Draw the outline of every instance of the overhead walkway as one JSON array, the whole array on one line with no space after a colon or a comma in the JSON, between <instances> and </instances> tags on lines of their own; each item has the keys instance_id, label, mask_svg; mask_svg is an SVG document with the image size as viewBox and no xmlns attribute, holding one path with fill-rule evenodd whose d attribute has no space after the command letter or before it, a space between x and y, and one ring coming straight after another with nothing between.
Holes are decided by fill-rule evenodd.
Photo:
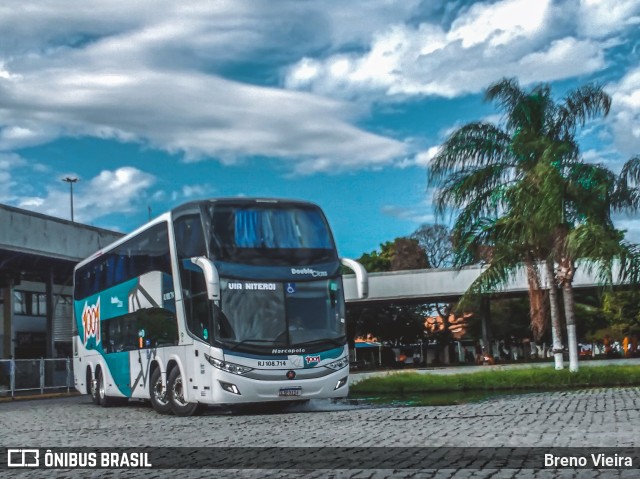
<instances>
[{"instance_id":1,"label":"overhead walkway","mask_svg":"<svg viewBox=\"0 0 640 479\"><path fill-rule=\"evenodd\" d=\"M478 277L483 270L484 266L473 266L460 269L429 269L376 273L369 273L369 294L367 299L357 299L355 277L351 275L344 275L344 284L346 300L350 303L396 302L415 303L433 301L443 302L454 301L461 296ZM516 295L527 291L528 287L524 271L503 287L495 291L496 294L506 295ZM573 284L576 289L597 287L602 285L595 276L587 273L585 269L578 267ZM543 287L546 287L546 279L542 276Z\"/></svg>"},{"instance_id":2,"label":"overhead walkway","mask_svg":"<svg viewBox=\"0 0 640 479\"><path fill-rule=\"evenodd\" d=\"M11 268L15 265L19 265L21 261L28 261L28 255L67 262L76 263L122 236L120 233L36 213L0 204L0 271L5 271L22 268Z\"/></svg>"}]
</instances>

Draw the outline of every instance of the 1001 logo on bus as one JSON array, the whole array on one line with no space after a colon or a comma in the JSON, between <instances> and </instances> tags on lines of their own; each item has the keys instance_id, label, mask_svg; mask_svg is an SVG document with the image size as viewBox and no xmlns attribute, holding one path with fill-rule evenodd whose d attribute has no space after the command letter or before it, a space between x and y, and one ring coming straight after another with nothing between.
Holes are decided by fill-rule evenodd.
<instances>
[{"instance_id":1,"label":"1001 logo on bus","mask_svg":"<svg viewBox=\"0 0 640 479\"><path fill-rule=\"evenodd\" d=\"M93 337L97 346L100 342L100 298L98 297L96 304L90 305L86 301L82 313L82 322L84 330L84 345L86 346L89 339Z\"/></svg>"}]
</instances>

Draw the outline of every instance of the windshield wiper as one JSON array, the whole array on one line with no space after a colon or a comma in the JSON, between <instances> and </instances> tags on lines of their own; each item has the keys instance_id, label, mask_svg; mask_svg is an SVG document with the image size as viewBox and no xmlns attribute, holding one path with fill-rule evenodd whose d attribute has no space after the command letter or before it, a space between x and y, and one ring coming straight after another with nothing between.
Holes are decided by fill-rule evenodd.
<instances>
[{"instance_id":1,"label":"windshield wiper","mask_svg":"<svg viewBox=\"0 0 640 479\"><path fill-rule=\"evenodd\" d=\"M231 351L236 350L239 346L250 343L256 343L261 344L266 343L273 344L277 344L276 340L270 339L245 339L241 341L240 341L229 347L230 352Z\"/></svg>"},{"instance_id":2,"label":"windshield wiper","mask_svg":"<svg viewBox=\"0 0 640 479\"><path fill-rule=\"evenodd\" d=\"M339 338L324 338L315 340L307 341L293 345L291 345L295 347L304 346L308 346L317 344L321 344L327 342L332 344L336 346L344 346L346 343L346 338L342 337L345 339Z\"/></svg>"}]
</instances>

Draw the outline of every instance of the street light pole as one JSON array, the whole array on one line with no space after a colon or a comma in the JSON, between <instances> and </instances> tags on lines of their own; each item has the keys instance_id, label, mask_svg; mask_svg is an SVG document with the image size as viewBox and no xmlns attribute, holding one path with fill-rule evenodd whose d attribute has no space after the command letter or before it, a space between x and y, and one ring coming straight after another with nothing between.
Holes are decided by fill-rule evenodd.
<instances>
[{"instance_id":1,"label":"street light pole","mask_svg":"<svg viewBox=\"0 0 640 479\"><path fill-rule=\"evenodd\" d=\"M73 184L77 182L79 178L66 177L61 180L70 184L70 203L71 221L74 222L74 217L73 196Z\"/></svg>"}]
</instances>

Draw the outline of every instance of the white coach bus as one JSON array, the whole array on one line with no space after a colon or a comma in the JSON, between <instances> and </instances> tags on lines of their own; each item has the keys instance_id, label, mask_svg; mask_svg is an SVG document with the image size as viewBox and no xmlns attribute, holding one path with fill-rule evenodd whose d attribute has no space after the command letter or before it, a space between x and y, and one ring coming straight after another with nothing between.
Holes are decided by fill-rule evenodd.
<instances>
[{"instance_id":1,"label":"white coach bus","mask_svg":"<svg viewBox=\"0 0 640 479\"><path fill-rule=\"evenodd\" d=\"M345 327L345 307L340 265L345 265L356 273L359 297L366 297L368 288L366 270L354 260L339 259L332 235L320 207L301 201L243 198L195 201L173 209L78 264L74 273L74 362L75 386L81 393L90 394L95 403L104 406L132 398L149 399L157 413L185 416L200 412L203 405L268 402L345 397L348 393L349 358Z\"/></svg>"}]
</instances>

